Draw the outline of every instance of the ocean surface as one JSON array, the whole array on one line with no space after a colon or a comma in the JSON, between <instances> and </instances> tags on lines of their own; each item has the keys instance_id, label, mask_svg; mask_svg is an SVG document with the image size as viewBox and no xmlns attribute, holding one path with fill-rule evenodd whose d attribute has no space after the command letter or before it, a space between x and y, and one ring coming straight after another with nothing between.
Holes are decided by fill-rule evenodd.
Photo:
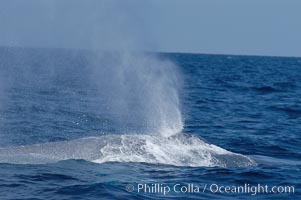
<instances>
[{"instance_id":1,"label":"ocean surface","mask_svg":"<svg viewBox=\"0 0 301 200\"><path fill-rule=\"evenodd\" d=\"M17 48L0 47L0 200L31 199L156 199L168 198L176 199L301 199L301 58L214 55L169 53L153 54L137 59L135 54L122 59L118 53L108 52L99 57L96 53L84 50ZM260 185L268 188L266 192Z\"/></svg>"}]
</instances>

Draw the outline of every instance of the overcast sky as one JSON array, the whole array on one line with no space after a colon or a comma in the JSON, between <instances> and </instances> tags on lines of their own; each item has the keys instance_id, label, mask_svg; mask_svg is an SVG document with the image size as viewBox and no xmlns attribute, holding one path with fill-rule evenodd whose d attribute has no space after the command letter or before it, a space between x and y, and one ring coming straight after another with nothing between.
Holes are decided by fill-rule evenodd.
<instances>
[{"instance_id":1,"label":"overcast sky","mask_svg":"<svg viewBox=\"0 0 301 200\"><path fill-rule=\"evenodd\" d=\"M301 56L301 0L296 0L0 0L0 46L27 46L75 48L133 48L133 47L145 50L159 51L207 53L230 54L272 55L283 56Z\"/></svg>"}]
</instances>

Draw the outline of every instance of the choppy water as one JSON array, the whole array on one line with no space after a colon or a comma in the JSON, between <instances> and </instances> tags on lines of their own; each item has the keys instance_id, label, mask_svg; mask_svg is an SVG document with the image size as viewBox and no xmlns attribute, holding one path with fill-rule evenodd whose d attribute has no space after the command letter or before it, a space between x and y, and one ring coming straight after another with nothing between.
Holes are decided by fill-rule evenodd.
<instances>
[{"instance_id":1,"label":"choppy water","mask_svg":"<svg viewBox=\"0 0 301 200\"><path fill-rule=\"evenodd\" d=\"M301 125L301 58L254 57L186 54L159 54L160 60L170 59L179 66L181 79L175 79L184 83L179 92L184 129L181 133L169 137L146 132L150 125L136 122L149 122L150 118L145 113L142 99L149 94L143 92L134 101L130 98L149 86L142 88L144 79L132 79L126 91L131 95L123 94L133 105L124 107L119 101L115 102L120 94L113 91L123 85L111 85L103 87L106 82L94 82L100 78L105 79L105 74L94 71L95 57L91 52L67 50L0 48L0 199L109 199L120 198L129 199L159 199L163 197L212 199L255 198L250 193L242 194L213 193L208 187L204 192L197 193L171 192L165 195L161 193L137 192L138 183L167 185L171 187L175 184L194 184L202 188L206 185L217 184L227 186L239 186L244 184L278 186L295 186L294 194L256 194L256 199L275 199L300 198L301 166ZM174 126L171 122L177 121L178 115L167 114L171 120L161 124L178 128L178 123ZM106 92L110 93L115 103L111 104L98 88L110 88ZM167 112L173 110L170 106L158 101L156 105ZM159 83L149 81L154 84L154 91L162 92ZM159 71L150 71L147 77L163 74ZM128 184L134 184L135 192L126 191ZM167 87L169 96L174 94L171 87ZM127 73L139 75L137 71L127 71ZM116 76L106 78L116 82ZM153 98L146 105L154 105ZM164 80L164 85L175 84ZM136 111L126 115L121 115L129 111ZM161 114L156 118L164 119ZM165 102L171 100L165 96ZM116 71L109 71L110 76ZM137 85L133 80L139 80ZM155 109L153 114L158 114Z\"/></svg>"}]
</instances>

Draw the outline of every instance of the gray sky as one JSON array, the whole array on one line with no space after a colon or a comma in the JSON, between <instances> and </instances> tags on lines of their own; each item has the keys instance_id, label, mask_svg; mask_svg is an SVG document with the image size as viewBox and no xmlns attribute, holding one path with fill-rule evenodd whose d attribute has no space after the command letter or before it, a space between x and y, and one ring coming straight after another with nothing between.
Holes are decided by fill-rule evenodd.
<instances>
[{"instance_id":1,"label":"gray sky","mask_svg":"<svg viewBox=\"0 0 301 200\"><path fill-rule=\"evenodd\" d=\"M156 0L158 12L155 16L158 22L154 27L154 32L160 42L164 41L160 47L165 50L170 51L176 50L187 52L238 54L273 55L282 55L301 56L301 0L162 0L164 1Z\"/></svg>"},{"instance_id":2,"label":"gray sky","mask_svg":"<svg viewBox=\"0 0 301 200\"><path fill-rule=\"evenodd\" d=\"M208 53L295 56L301 56L301 0L296 0L0 0L0 45L13 46L33 46L79 48L137 48L145 50L161 51Z\"/></svg>"}]
</instances>

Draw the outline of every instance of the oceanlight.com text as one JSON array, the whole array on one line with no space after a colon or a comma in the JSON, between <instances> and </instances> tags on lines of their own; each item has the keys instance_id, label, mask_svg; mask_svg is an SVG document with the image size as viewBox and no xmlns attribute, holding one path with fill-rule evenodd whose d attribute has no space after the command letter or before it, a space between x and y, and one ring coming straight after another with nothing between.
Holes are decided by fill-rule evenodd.
<instances>
[{"instance_id":1,"label":"oceanlight.com text","mask_svg":"<svg viewBox=\"0 0 301 200\"><path fill-rule=\"evenodd\" d=\"M150 194L157 194L168 195L169 193L190 194L204 193L221 194L248 194L252 196L262 194L283 194L281 193L294 194L295 192L295 187L286 185L286 186L279 185L272 186L264 184L260 184L260 183L253 185L246 183L242 185L225 185L213 183L211 184L192 184L194 183L187 184L183 184L177 183L173 184L155 183L148 184L146 183L138 183L134 184L130 184L126 185L126 189L128 192Z\"/></svg>"}]
</instances>

